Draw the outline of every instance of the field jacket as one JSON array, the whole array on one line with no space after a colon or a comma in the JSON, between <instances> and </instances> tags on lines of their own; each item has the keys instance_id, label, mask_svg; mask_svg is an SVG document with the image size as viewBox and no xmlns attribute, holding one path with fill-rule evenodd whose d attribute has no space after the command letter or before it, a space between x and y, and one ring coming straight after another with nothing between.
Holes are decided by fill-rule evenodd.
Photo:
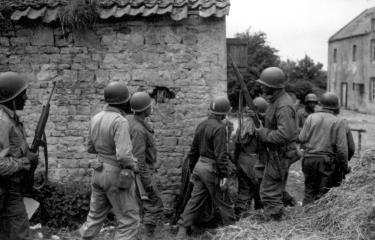
<instances>
[{"instance_id":1,"label":"field jacket","mask_svg":"<svg viewBox=\"0 0 375 240\"><path fill-rule=\"evenodd\" d=\"M98 159L108 163L118 163L123 168L132 168L136 163L136 159L134 159L132 152L132 143L130 138L128 121L125 117L125 113L116 108L106 105L104 110L94 116L90 123L88 146L88 153L95 153L98 155Z\"/></svg>"},{"instance_id":2,"label":"field jacket","mask_svg":"<svg viewBox=\"0 0 375 240\"><path fill-rule=\"evenodd\" d=\"M23 126L21 122L19 122L18 118L15 112L4 106L0 104L0 177L9 176L14 174L22 169L23 163L28 162L26 155L29 148L26 139L26 134Z\"/></svg>"}]
</instances>

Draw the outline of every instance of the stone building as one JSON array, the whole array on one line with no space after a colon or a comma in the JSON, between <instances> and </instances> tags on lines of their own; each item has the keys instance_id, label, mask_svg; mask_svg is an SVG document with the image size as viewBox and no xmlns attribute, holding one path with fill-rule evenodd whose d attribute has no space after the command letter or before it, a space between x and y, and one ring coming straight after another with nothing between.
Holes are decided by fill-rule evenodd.
<instances>
[{"instance_id":1,"label":"stone building","mask_svg":"<svg viewBox=\"0 0 375 240\"><path fill-rule=\"evenodd\" d=\"M151 122L156 131L156 139L158 150L158 157L162 164L158 172L163 199L167 208L170 208L178 189L181 163L190 145L195 127L207 114L208 104L213 95L224 95L226 91L226 37L225 16L229 11L229 0L98 0L94 2L79 0L11 0L2 0L0 22L0 71L12 71L23 72L31 79L26 109L21 116L26 126L28 135L32 137L43 104L47 98L53 81L57 81L57 88L51 104L51 112L46 132L50 157L50 179L58 182L81 181L88 182L90 174L89 160L96 157L86 152L89 118L102 109L103 90L108 81L118 80L126 82L129 86L131 91L146 90L155 97L155 107ZM83 28L77 29L78 22L69 22L75 15L89 16L95 12L95 22Z\"/></svg>"},{"instance_id":2,"label":"stone building","mask_svg":"<svg viewBox=\"0 0 375 240\"><path fill-rule=\"evenodd\" d=\"M341 105L349 109L367 113L375 113L375 25L375 7L364 11L335 34L329 40L328 67L328 90L333 91L339 94Z\"/></svg>"}]
</instances>

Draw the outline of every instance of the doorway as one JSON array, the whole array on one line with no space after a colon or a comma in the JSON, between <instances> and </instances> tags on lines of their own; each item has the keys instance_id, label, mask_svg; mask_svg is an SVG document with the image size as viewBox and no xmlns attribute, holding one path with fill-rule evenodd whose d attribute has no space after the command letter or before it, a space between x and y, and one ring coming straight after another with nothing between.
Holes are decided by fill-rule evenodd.
<instances>
[{"instance_id":1,"label":"doorway","mask_svg":"<svg viewBox=\"0 0 375 240\"><path fill-rule=\"evenodd\" d=\"M341 84L341 106L347 108L347 94L348 86L346 82L342 83Z\"/></svg>"}]
</instances>

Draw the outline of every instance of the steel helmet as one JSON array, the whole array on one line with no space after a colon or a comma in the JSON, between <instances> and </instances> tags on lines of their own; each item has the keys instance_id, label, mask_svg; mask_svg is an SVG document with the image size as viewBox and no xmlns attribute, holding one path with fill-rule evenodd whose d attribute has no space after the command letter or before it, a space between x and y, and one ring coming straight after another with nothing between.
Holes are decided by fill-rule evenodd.
<instances>
[{"instance_id":1,"label":"steel helmet","mask_svg":"<svg viewBox=\"0 0 375 240\"><path fill-rule=\"evenodd\" d=\"M130 99L130 106L132 111L135 112L141 112L147 109L151 106L152 102L151 98L148 93L144 92L135 92Z\"/></svg>"},{"instance_id":2,"label":"steel helmet","mask_svg":"<svg viewBox=\"0 0 375 240\"><path fill-rule=\"evenodd\" d=\"M104 100L109 104L119 104L126 103L130 98L130 94L128 89L125 83L123 82L111 82L105 87L104 92Z\"/></svg>"},{"instance_id":3,"label":"steel helmet","mask_svg":"<svg viewBox=\"0 0 375 240\"><path fill-rule=\"evenodd\" d=\"M268 87L273 88L284 88L286 79L284 72L279 68L277 67L270 67L265 69L264 69L261 74L259 80L258 78L257 82Z\"/></svg>"},{"instance_id":4,"label":"steel helmet","mask_svg":"<svg viewBox=\"0 0 375 240\"><path fill-rule=\"evenodd\" d=\"M230 103L228 99L225 97L216 97L211 101L210 108L211 113L218 115L225 115L229 113L231 109Z\"/></svg>"},{"instance_id":5,"label":"steel helmet","mask_svg":"<svg viewBox=\"0 0 375 240\"><path fill-rule=\"evenodd\" d=\"M320 104L323 106L321 107L332 110L336 110L339 109L339 99L337 95L335 93L331 92L327 92L323 94L320 100Z\"/></svg>"},{"instance_id":6,"label":"steel helmet","mask_svg":"<svg viewBox=\"0 0 375 240\"><path fill-rule=\"evenodd\" d=\"M259 113L265 113L269 105L267 101L263 98L262 97L258 97L254 99L253 102L257 109Z\"/></svg>"},{"instance_id":7,"label":"steel helmet","mask_svg":"<svg viewBox=\"0 0 375 240\"><path fill-rule=\"evenodd\" d=\"M318 102L318 98L317 97L314 93L309 93L311 94L307 94L304 100L305 103L310 102Z\"/></svg>"},{"instance_id":8,"label":"steel helmet","mask_svg":"<svg viewBox=\"0 0 375 240\"><path fill-rule=\"evenodd\" d=\"M0 74L0 103L8 102L9 101L14 99L25 90L28 86L27 82L25 77L15 72L5 72Z\"/></svg>"}]
</instances>

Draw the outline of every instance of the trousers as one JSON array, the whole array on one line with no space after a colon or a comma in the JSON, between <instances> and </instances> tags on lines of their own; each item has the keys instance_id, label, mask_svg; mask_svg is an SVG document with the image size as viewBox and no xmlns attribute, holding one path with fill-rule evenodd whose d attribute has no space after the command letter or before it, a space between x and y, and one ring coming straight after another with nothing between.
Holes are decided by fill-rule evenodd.
<instances>
[{"instance_id":1,"label":"trousers","mask_svg":"<svg viewBox=\"0 0 375 240\"><path fill-rule=\"evenodd\" d=\"M254 208L258 209L262 208L261 200L259 194L260 184L259 180L256 175L254 168L258 160L257 154L250 155L241 153L239 156L238 165L238 197L235 206L235 210L237 215L249 209L251 205L251 202L254 198Z\"/></svg>"},{"instance_id":2,"label":"trousers","mask_svg":"<svg viewBox=\"0 0 375 240\"><path fill-rule=\"evenodd\" d=\"M29 228L29 221L24 204L23 199L21 184L21 176L12 176L7 179L1 179L1 183L3 191L3 207L0 211L0 239L9 240L21 240L32 239L30 235Z\"/></svg>"},{"instance_id":3,"label":"trousers","mask_svg":"<svg viewBox=\"0 0 375 240\"><path fill-rule=\"evenodd\" d=\"M118 188L118 176L121 170L120 168L104 163L103 164L103 169L100 171L95 170L92 177L91 189L92 189L90 204L90 209L86 221L81 227L80 232L83 239L92 239L99 233L102 227L103 223L111 209L112 208L118 222L114 239L119 240L137 240L138 231L140 224L139 207L135 191L135 184L133 182L130 188L125 190Z\"/></svg>"},{"instance_id":4,"label":"trousers","mask_svg":"<svg viewBox=\"0 0 375 240\"><path fill-rule=\"evenodd\" d=\"M155 170L152 168L148 168L147 171L140 172L141 180L149 198L149 200L142 201L142 206L143 222L145 225L156 226L158 221L162 219L163 217L164 208L163 203L161 199L159 190L158 189L153 171Z\"/></svg>"},{"instance_id":5,"label":"trousers","mask_svg":"<svg viewBox=\"0 0 375 240\"><path fill-rule=\"evenodd\" d=\"M181 215L180 224L186 227L190 227L199 222L207 222L215 216L215 211L219 212L221 223L225 225L232 224L235 220L233 206L219 197L219 179L216 168L214 165L213 160L206 158L200 157L193 171L191 178L192 183L194 184L191 196L185 207L184 211ZM211 210L211 214L207 214L207 210Z\"/></svg>"},{"instance_id":6,"label":"trousers","mask_svg":"<svg viewBox=\"0 0 375 240\"><path fill-rule=\"evenodd\" d=\"M303 205L307 205L307 204L311 203L320 198L326 193L327 193L332 186L332 176L335 169L333 161L327 156L319 156L315 157L305 157L302 162L302 170L304 174L305 178L305 195L303 201Z\"/></svg>"},{"instance_id":7,"label":"trousers","mask_svg":"<svg viewBox=\"0 0 375 240\"><path fill-rule=\"evenodd\" d=\"M270 158L266 163L262 180L260 187L260 194L262 203L264 208L264 212L266 216L273 218L277 220L282 216L284 207L284 201L285 193L284 195L286 185L289 167L289 159L281 157L278 152L270 152Z\"/></svg>"}]
</instances>

